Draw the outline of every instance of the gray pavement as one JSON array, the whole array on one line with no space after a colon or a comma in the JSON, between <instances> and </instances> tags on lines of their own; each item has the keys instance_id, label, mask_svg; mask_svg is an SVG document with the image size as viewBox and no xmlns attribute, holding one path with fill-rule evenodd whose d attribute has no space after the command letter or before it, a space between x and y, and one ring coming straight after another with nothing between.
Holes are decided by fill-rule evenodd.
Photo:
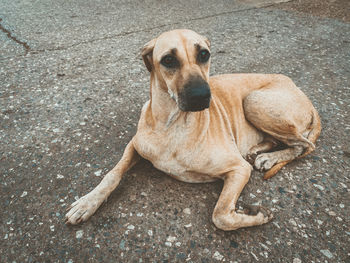
<instances>
[{"instance_id":1,"label":"gray pavement","mask_svg":"<svg viewBox=\"0 0 350 263\"><path fill-rule=\"evenodd\" d=\"M349 140L350 124L349 114L350 94L350 24L337 20L267 8L273 1L162 1L151 0L147 1L10 1L3 0L0 9L0 155L1 189L0 262L277 262L348 262L350 258L350 146ZM64 221L65 208L75 199L87 193L100 181L102 176L117 163L127 143L135 132L140 110L149 95L149 77L139 54L143 44L164 31L176 28L190 28L208 37L212 45L212 74L243 72L283 73L291 77L311 99L321 115L323 130L314 153L285 167L277 176L268 181L262 181L262 173L254 172L240 199L246 203L264 205L274 212L275 220L263 226L227 232L216 229L211 221L211 214L222 187L222 182L195 185L175 181L143 161L125 175L119 187L88 222L78 226L65 226Z\"/></svg>"}]
</instances>

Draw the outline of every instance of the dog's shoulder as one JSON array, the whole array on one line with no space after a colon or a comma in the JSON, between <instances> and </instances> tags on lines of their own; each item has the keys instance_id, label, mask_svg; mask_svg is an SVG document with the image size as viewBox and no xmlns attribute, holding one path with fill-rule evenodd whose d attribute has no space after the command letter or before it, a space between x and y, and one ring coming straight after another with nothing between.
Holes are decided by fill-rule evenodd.
<instances>
[{"instance_id":1,"label":"dog's shoulder","mask_svg":"<svg viewBox=\"0 0 350 263\"><path fill-rule=\"evenodd\" d=\"M218 94L219 97L233 95L242 99L243 99L251 92L267 85L275 81L287 79L285 76L277 74L270 74L248 73L238 73L234 74L229 74L217 75L210 77L209 83L210 87L214 94Z\"/></svg>"},{"instance_id":2,"label":"dog's shoulder","mask_svg":"<svg viewBox=\"0 0 350 263\"><path fill-rule=\"evenodd\" d=\"M210 77L209 82L210 88L212 92L213 95L220 98L228 97L232 98L232 96L239 97L240 97L241 92L244 87L245 79L242 74L224 74L222 75L217 75Z\"/></svg>"},{"instance_id":3,"label":"dog's shoulder","mask_svg":"<svg viewBox=\"0 0 350 263\"><path fill-rule=\"evenodd\" d=\"M254 78L251 74L220 74L222 75L217 75L210 77L209 83L212 90L223 89L235 89L235 90L239 89L243 86L244 86Z\"/></svg>"}]
</instances>

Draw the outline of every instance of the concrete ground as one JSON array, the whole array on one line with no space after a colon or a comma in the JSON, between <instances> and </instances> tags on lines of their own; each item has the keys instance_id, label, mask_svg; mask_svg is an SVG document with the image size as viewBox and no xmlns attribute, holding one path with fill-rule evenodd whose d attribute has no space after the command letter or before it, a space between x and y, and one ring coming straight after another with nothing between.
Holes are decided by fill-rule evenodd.
<instances>
[{"instance_id":1,"label":"concrete ground","mask_svg":"<svg viewBox=\"0 0 350 263\"><path fill-rule=\"evenodd\" d=\"M330 11L318 13L312 7L305 13L300 12L300 0L277 4L272 0L210 1L130 0L22 1L2 0L0 11L0 153L1 188L0 262L271 262L350 262L350 145L349 141L350 125L349 111L350 95L350 24L341 10L339 18ZM275 219L266 225L229 232L217 230L211 221L211 214L222 187L222 182L206 184L186 184L172 179L143 161L125 175L119 187L90 220L79 226L64 225L65 210L69 204L92 189L120 158L125 146L135 133L141 107L149 95L149 77L140 57L140 49L146 42L164 31L175 28L190 28L208 37L212 45L212 74L243 72L283 73L290 76L312 100L322 119L323 130L315 152L288 165L278 175L267 181L262 181L262 173L254 172L240 199L249 204L261 204L273 211Z\"/></svg>"}]
</instances>

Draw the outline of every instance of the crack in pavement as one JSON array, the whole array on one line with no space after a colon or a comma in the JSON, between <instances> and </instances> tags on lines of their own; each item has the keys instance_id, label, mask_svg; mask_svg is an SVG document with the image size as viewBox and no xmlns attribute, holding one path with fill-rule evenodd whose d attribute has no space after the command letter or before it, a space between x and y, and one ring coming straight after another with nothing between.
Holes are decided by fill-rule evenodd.
<instances>
[{"instance_id":1,"label":"crack in pavement","mask_svg":"<svg viewBox=\"0 0 350 263\"><path fill-rule=\"evenodd\" d=\"M23 47L24 47L25 51L25 54L26 56L31 49L29 45L25 42L18 39L14 36L13 36L9 30L4 27L1 23L3 20L4 19L0 18L0 30L7 35L7 37Z\"/></svg>"},{"instance_id":2,"label":"crack in pavement","mask_svg":"<svg viewBox=\"0 0 350 263\"><path fill-rule=\"evenodd\" d=\"M29 52L33 54L42 53L49 51L54 51L67 50L74 47L85 44L92 43L98 41L112 39L117 37L130 35L135 33L146 32L163 27L176 25L178 24L201 20L220 16L244 11L256 10L257 9L269 7L274 5L274 3L268 3L270 4L265 4L261 6L251 6L244 8L236 9L215 14L198 17L172 23L164 24L142 29L129 31L125 31L114 35L82 41L68 46L64 46L52 48L47 48L34 50L30 48L28 44L24 42L19 40L11 34L11 32L4 28L1 24L2 19L0 17L0 30L7 34L8 37L25 48L26 52L25 54L26 56Z\"/></svg>"},{"instance_id":3,"label":"crack in pavement","mask_svg":"<svg viewBox=\"0 0 350 263\"><path fill-rule=\"evenodd\" d=\"M262 7L262 6L257 7L253 6L255 7L251 7L238 9L223 12L211 15L208 15L200 17L185 20L172 23L164 24L142 29L130 31L126 31L110 36L108 36L100 38L91 39L89 40L76 43L69 46L65 46L53 48L49 48L43 49L33 50L32 53L39 53L48 51L52 51L65 50L84 44L92 43L98 41L111 39L122 36L126 36L132 34L142 32L146 32L163 27L175 25L183 23L205 19L233 13L258 9ZM272 4L268 4L263 6L263 7L268 7L274 5Z\"/></svg>"}]
</instances>

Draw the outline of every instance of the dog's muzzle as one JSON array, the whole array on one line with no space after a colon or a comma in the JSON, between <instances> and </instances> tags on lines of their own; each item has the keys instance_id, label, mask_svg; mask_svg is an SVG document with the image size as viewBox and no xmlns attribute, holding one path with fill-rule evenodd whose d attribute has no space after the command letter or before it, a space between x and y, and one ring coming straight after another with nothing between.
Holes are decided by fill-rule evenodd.
<instances>
[{"instance_id":1,"label":"dog's muzzle","mask_svg":"<svg viewBox=\"0 0 350 263\"><path fill-rule=\"evenodd\" d=\"M179 102L178 100L180 110L184 111L188 111L192 112L201 111L209 107L210 103L211 95L209 84L202 78L197 77L189 80L189 82L185 85L183 90L179 94Z\"/></svg>"}]
</instances>

